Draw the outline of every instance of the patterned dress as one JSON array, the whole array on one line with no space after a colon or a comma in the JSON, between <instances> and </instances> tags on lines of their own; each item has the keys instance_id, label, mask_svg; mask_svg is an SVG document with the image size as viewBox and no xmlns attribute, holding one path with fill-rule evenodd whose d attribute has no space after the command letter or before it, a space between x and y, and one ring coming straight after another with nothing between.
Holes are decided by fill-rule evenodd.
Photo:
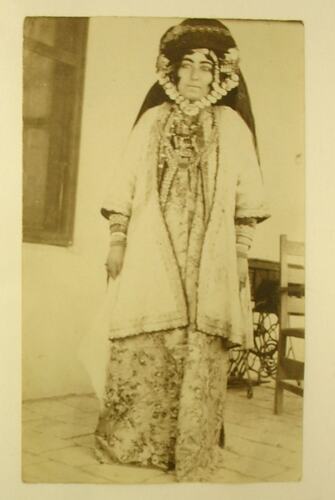
<instances>
[{"instance_id":1,"label":"patterned dress","mask_svg":"<svg viewBox=\"0 0 335 500\"><path fill-rule=\"evenodd\" d=\"M96 430L96 451L100 462L114 462L158 467L164 470L175 469L177 481L190 480L209 480L211 471L215 469L216 458L222 439L223 414L227 382L228 352L223 339L197 331L195 326L198 272L210 201L206 189L206 153L211 141L216 140L214 116L210 110L204 110L196 120L186 120L174 106L162 132L158 170L158 187L162 211L178 266L188 307L189 323L187 328L148 333L110 341L110 358L108 364L104 404Z\"/></svg>"}]
</instances>

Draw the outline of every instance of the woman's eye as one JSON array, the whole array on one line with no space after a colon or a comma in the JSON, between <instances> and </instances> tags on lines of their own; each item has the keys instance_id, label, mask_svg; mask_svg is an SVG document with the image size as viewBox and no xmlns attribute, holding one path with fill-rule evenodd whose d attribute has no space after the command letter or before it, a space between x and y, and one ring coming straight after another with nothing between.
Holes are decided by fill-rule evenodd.
<instances>
[{"instance_id":1,"label":"woman's eye","mask_svg":"<svg viewBox=\"0 0 335 500\"><path fill-rule=\"evenodd\" d=\"M212 71L212 67L207 65L206 66L202 66L201 69L202 71L206 72L210 72Z\"/></svg>"}]
</instances>

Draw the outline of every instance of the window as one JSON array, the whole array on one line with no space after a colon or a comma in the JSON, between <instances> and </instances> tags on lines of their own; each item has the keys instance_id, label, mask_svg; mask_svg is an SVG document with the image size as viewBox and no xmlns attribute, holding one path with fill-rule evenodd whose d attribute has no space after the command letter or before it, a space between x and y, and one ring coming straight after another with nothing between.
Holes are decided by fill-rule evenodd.
<instances>
[{"instance_id":1,"label":"window","mask_svg":"<svg viewBox=\"0 0 335 500\"><path fill-rule=\"evenodd\" d=\"M67 246L72 244L75 204L75 197L79 147L84 70L88 22L88 18L26 17L24 24L24 50L23 63L24 67L23 100L23 241Z\"/></svg>"}]
</instances>

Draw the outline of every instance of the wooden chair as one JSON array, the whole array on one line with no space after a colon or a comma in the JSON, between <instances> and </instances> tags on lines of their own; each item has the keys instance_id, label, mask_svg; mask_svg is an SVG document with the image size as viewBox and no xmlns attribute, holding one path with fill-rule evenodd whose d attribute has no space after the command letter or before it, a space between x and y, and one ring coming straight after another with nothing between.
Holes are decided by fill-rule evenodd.
<instances>
[{"instance_id":1,"label":"wooden chair","mask_svg":"<svg viewBox=\"0 0 335 500\"><path fill-rule=\"evenodd\" d=\"M305 281L304 262L300 265L292 262L291 256L304 259L304 243L289 241L286 235L280 235L280 306L277 371L275 390L275 399L274 410L275 414L280 414L283 409L283 402L284 390L292 392L303 397L304 362L295 359L293 343L292 339L305 339L305 328L296 328L290 325L293 317L300 317L304 316L304 285Z\"/></svg>"}]
</instances>

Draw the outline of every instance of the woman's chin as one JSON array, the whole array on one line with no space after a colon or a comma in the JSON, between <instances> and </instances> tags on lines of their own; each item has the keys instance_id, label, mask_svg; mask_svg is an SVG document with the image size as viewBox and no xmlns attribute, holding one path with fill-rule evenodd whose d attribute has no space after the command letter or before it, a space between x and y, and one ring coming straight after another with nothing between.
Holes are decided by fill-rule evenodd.
<instances>
[{"instance_id":1,"label":"woman's chin","mask_svg":"<svg viewBox=\"0 0 335 500\"><path fill-rule=\"evenodd\" d=\"M182 92L181 93L182 96L192 102L199 100L203 97L203 92L199 91L199 89L195 88L190 88L186 89Z\"/></svg>"},{"instance_id":2,"label":"woman's chin","mask_svg":"<svg viewBox=\"0 0 335 500\"><path fill-rule=\"evenodd\" d=\"M194 102L201 99L202 97L203 96L199 93L191 92L187 93L185 93L184 96L187 99L191 102Z\"/></svg>"}]
</instances>

